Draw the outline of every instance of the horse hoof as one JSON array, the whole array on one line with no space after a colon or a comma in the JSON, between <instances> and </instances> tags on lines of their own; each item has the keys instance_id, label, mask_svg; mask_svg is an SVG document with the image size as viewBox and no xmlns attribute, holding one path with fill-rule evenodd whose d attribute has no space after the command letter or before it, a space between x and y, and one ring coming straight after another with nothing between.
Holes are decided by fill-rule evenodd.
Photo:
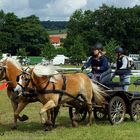
<instances>
[{"instance_id":1,"label":"horse hoof","mask_svg":"<svg viewBox=\"0 0 140 140\"><path fill-rule=\"evenodd\" d=\"M25 121L29 119L27 115L22 115L22 117L18 119L21 121Z\"/></svg>"},{"instance_id":2,"label":"horse hoof","mask_svg":"<svg viewBox=\"0 0 140 140\"><path fill-rule=\"evenodd\" d=\"M46 126L44 130L45 131L51 131L52 130L52 126Z\"/></svg>"},{"instance_id":3,"label":"horse hoof","mask_svg":"<svg viewBox=\"0 0 140 140\"><path fill-rule=\"evenodd\" d=\"M55 124L56 125L51 126L54 128L57 128L59 126Z\"/></svg>"},{"instance_id":4,"label":"horse hoof","mask_svg":"<svg viewBox=\"0 0 140 140\"><path fill-rule=\"evenodd\" d=\"M10 129L15 130L17 130L17 128L18 127L14 126Z\"/></svg>"},{"instance_id":5,"label":"horse hoof","mask_svg":"<svg viewBox=\"0 0 140 140\"><path fill-rule=\"evenodd\" d=\"M90 127L90 126L93 124L89 123L86 125Z\"/></svg>"},{"instance_id":6,"label":"horse hoof","mask_svg":"<svg viewBox=\"0 0 140 140\"><path fill-rule=\"evenodd\" d=\"M73 127L78 127L78 123L75 121L73 121L72 124Z\"/></svg>"}]
</instances>

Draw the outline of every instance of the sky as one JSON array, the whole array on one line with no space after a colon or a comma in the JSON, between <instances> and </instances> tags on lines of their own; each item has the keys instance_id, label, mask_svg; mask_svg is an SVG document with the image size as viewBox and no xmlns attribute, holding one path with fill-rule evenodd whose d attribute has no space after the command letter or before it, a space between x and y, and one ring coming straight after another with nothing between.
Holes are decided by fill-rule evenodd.
<instances>
[{"instance_id":1,"label":"sky","mask_svg":"<svg viewBox=\"0 0 140 140\"><path fill-rule=\"evenodd\" d=\"M69 18L73 13L74 11L78 9L89 10L93 10L93 11L99 8L103 3L110 6L112 5L116 7L120 7L124 8L128 7L132 7L136 5L140 5L140 0L0 0L0 9L4 10L5 13L10 12L14 12L19 18L29 16L33 14L39 17L41 21L49 20L54 21L58 21L69 20Z\"/></svg>"}]
</instances>

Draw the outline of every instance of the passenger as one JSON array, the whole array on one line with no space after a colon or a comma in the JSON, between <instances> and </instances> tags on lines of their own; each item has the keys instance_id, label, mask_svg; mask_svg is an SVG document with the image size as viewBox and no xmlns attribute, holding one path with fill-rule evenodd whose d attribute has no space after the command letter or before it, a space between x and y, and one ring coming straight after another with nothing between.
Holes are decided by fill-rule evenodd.
<instances>
[{"instance_id":1,"label":"passenger","mask_svg":"<svg viewBox=\"0 0 140 140\"><path fill-rule=\"evenodd\" d=\"M130 80L130 76L131 70L129 68L129 61L127 56L123 54L125 53L124 52L123 48L119 47L118 46L115 50L116 56L117 54L116 66L116 70L113 76L114 77L115 75L119 75L120 81L122 85L122 89L125 91L127 91L129 86Z\"/></svg>"},{"instance_id":2,"label":"passenger","mask_svg":"<svg viewBox=\"0 0 140 140\"><path fill-rule=\"evenodd\" d=\"M92 79L97 80L99 81L100 75L109 69L109 63L107 58L104 54L103 49L103 47L101 43L96 43L93 47L92 45L91 52L91 56L88 60L82 67L81 69L82 71L87 68L91 66L92 70L89 74L88 72L88 76Z\"/></svg>"}]
</instances>

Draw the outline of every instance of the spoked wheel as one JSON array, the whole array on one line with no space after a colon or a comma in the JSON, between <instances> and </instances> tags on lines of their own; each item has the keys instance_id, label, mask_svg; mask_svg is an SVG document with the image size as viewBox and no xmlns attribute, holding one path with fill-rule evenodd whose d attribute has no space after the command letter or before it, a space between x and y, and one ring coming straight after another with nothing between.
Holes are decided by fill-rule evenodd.
<instances>
[{"instance_id":1,"label":"spoked wheel","mask_svg":"<svg viewBox=\"0 0 140 140\"><path fill-rule=\"evenodd\" d=\"M87 108L83 107L82 109L78 110L77 109L73 107L69 107L69 114L72 121L73 117L75 117L75 120L78 122L84 121L87 115Z\"/></svg>"},{"instance_id":2,"label":"spoked wheel","mask_svg":"<svg viewBox=\"0 0 140 140\"><path fill-rule=\"evenodd\" d=\"M97 120L105 120L107 116L107 111L106 113L105 109L97 109L95 108L93 112L94 114L94 118Z\"/></svg>"},{"instance_id":3,"label":"spoked wheel","mask_svg":"<svg viewBox=\"0 0 140 140\"><path fill-rule=\"evenodd\" d=\"M116 96L114 97L110 100L110 102L108 108L108 114L109 120L111 123L112 124L118 124L122 122L123 122L125 116L126 110L126 106L124 101L121 97L117 96Z\"/></svg>"},{"instance_id":4,"label":"spoked wheel","mask_svg":"<svg viewBox=\"0 0 140 140\"><path fill-rule=\"evenodd\" d=\"M140 100L136 100L132 102L131 106L131 110L130 115L132 120L136 122L140 122Z\"/></svg>"}]
</instances>

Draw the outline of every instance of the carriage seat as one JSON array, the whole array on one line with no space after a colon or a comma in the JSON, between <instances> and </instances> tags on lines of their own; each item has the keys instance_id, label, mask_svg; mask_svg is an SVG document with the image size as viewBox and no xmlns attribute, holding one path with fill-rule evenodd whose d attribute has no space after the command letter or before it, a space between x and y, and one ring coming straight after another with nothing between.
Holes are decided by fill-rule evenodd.
<instances>
[{"instance_id":1,"label":"carriage seat","mask_svg":"<svg viewBox=\"0 0 140 140\"><path fill-rule=\"evenodd\" d=\"M110 67L109 69L101 74L99 78L99 82L102 84L106 85L106 83L110 83L112 79L112 71Z\"/></svg>"},{"instance_id":2,"label":"carriage seat","mask_svg":"<svg viewBox=\"0 0 140 140\"><path fill-rule=\"evenodd\" d=\"M113 88L117 87L118 88L123 87L125 85L130 85L130 83L128 82L123 83L125 82L121 83L123 82L113 82L112 79L112 71L110 67L109 69L100 75L99 80L100 83L108 87ZM139 80L139 86L140 84L140 78ZM138 80L137 83L138 85Z\"/></svg>"},{"instance_id":3,"label":"carriage seat","mask_svg":"<svg viewBox=\"0 0 140 140\"><path fill-rule=\"evenodd\" d=\"M112 82L112 81L108 83L107 82L106 86L114 88L112 87L121 87L125 85L130 85L130 83L128 82L123 83L125 82Z\"/></svg>"}]
</instances>

